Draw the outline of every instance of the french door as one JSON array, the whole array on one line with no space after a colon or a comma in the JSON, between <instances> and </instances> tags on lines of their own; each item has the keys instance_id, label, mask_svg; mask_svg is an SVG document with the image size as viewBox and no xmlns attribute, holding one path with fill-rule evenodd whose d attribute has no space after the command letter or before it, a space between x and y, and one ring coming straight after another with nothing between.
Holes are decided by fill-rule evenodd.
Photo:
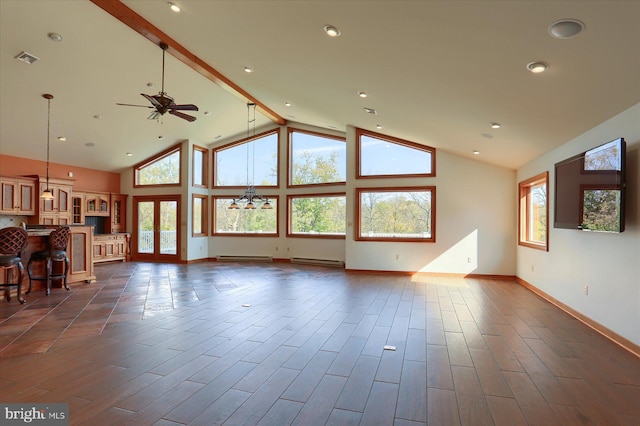
<instances>
[{"instance_id":1,"label":"french door","mask_svg":"<svg viewBox=\"0 0 640 426\"><path fill-rule=\"evenodd\" d=\"M179 232L180 216L180 195L166 195L162 196L133 196L133 259L142 261L175 262L180 261L180 236Z\"/></svg>"}]
</instances>

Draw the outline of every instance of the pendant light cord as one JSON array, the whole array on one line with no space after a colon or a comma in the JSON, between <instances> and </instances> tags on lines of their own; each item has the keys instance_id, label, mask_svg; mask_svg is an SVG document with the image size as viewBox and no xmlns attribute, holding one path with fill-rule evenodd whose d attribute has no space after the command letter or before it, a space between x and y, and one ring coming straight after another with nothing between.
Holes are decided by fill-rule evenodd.
<instances>
[{"instance_id":1,"label":"pendant light cord","mask_svg":"<svg viewBox=\"0 0 640 426\"><path fill-rule=\"evenodd\" d=\"M46 177L47 191L49 191L49 170L50 148L50 120L51 98L47 98L48 102L48 107L47 114L48 118L47 123L47 158L46 173Z\"/></svg>"}]
</instances>

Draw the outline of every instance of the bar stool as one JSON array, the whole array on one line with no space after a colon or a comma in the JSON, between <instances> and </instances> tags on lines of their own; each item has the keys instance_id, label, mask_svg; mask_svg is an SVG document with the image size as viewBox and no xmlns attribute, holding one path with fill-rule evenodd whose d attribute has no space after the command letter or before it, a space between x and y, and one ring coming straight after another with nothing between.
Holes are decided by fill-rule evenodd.
<instances>
[{"instance_id":1,"label":"bar stool","mask_svg":"<svg viewBox=\"0 0 640 426\"><path fill-rule=\"evenodd\" d=\"M10 292L10 287L17 286L17 298L20 303L26 303L22 296L22 282L24 269L21 257L23 251L27 243L27 231L19 227L7 227L0 230L0 267L8 271L7 278L7 283L0 284L0 287L5 287L5 296L8 303L11 299ZM13 276L13 271L16 266L18 267L18 279L16 283L10 283Z\"/></svg>"},{"instance_id":2,"label":"bar stool","mask_svg":"<svg viewBox=\"0 0 640 426\"><path fill-rule=\"evenodd\" d=\"M50 233L48 244L48 249L35 252L30 257L27 267L27 271L29 276L29 288L25 294L30 294L32 287L32 281L37 280L46 281L46 289L45 294L49 295L51 288L51 279L63 279L64 289L69 290L67 279L69 267L69 261L66 251L69 239L70 229L68 226L60 226ZM33 275L32 268L32 263L39 261L44 262L45 275L37 276ZM53 262L64 262L63 272L59 273L54 273Z\"/></svg>"}]
</instances>

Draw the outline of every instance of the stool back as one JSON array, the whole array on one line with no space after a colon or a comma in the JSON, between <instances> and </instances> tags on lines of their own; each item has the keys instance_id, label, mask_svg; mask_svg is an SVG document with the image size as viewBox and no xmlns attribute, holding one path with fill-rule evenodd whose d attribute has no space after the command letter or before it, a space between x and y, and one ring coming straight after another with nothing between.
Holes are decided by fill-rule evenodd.
<instances>
[{"instance_id":1,"label":"stool back","mask_svg":"<svg viewBox=\"0 0 640 426\"><path fill-rule=\"evenodd\" d=\"M52 231L49 237L50 250L53 252L56 251L66 251L69 239L70 229L68 226L61 226Z\"/></svg>"},{"instance_id":2,"label":"stool back","mask_svg":"<svg viewBox=\"0 0 640 426\"><path fill-rule=\"evenodd\" d=\"M0 229L0 254L11 255L20 257L23 250L27 243L27 231L19 227L8 227L6 228Z\"/></svg>"}]
</instances>

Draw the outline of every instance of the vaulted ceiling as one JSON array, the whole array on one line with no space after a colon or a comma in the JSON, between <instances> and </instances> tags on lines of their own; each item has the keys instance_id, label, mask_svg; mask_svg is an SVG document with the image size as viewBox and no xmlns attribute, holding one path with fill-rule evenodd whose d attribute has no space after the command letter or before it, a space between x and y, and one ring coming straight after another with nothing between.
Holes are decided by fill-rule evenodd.
<instances>
[{"instance_id":1,"label":"vaulted ceiling","mask_svg":"<svg viewBox=\"0 0 640 426\"><path fill-rule=\"evenodd\" d=\"M42 160L46 159L47 103L42 94L54 94L51 106L51 161L107 171L120 171L186 138L203 145L244 135L247 129L247 100L256 100L266 113L257 117L258 128L281 119L343 132L350 124L513 169L568 141L640 101L640 1L311 1L175 0L183 11L174 14L166 1L95 0L140 18L171 39L166 61L165 91L179 104L192 103L200 107L193 124L167 114L159 121L147 119L150 109L120 106L115 103L148 104L141 94L158 94L161 84L162 52L148 32L145 36L89 0L0 0L0 153ZM551 37L547 28L559 19L575 19L584 22L586 28L576 37L561 39ZM194 58L232 83L232 87L222 87L193 65ZM527 71L527 63L544 60L550 68L539 75ZM40 59L30 65L14 58L24 51ZM328 38L322 27L331 24L341 31L340 37ZM63 40L53 42L48 34L57 32ZM501 123L501 129L491 129L491 122ZM365 112L365 108L375 109L376 115Z\"/></svg>"}]
</instances>

